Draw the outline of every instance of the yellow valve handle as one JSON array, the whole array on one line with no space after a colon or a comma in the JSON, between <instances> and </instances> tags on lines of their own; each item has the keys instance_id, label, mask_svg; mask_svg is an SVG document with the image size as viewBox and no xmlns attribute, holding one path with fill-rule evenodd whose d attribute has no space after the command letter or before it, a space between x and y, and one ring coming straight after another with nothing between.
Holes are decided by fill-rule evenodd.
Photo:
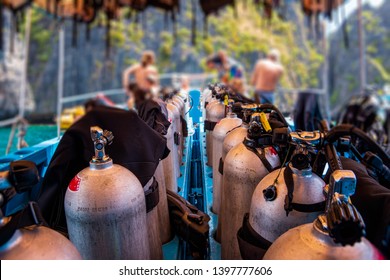
<instances>
[{"instance_id":1,"label":"yellow valve handle","mask_svg":"<svg viewBox=\"0 0 390 280\"><path fill-rule=\"evenodd\" d=\"M264 112L260 112L260 120L262 125L264 129L267 133L272 131L272 129L268 121L266 114Z\"/></svg>"},{"instance_id":2,"label":"yellow valve handle","mask_svg":"<svg viewBox=\"0 0 390 280\"><path fill-rule=\"evenodd\" d=\"M225 95L224 98L224 105L227 106L228 106L229 102L228 95Z\"/></svg>"}]
</instances>

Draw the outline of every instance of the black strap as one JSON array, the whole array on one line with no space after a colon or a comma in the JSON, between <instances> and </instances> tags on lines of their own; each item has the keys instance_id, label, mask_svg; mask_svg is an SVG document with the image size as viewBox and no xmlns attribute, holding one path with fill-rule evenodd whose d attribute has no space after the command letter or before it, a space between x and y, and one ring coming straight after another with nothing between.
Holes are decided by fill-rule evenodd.
<instances>
[{"instance_id":1,"label":"black strap","mask_svg":"<svg viewBox=\"0 0 390 280\"><path fill-rule=\"evenodd\" d=\"M285 198L285 201L284 208L286 212L286 216L293 210L306 213L325 211L326 202L324 201L316 203L310 204L304 204L296 203L292 202L293 198L294 186L293 174L291 169L289 165L288 164L284 171L284 178L288 192Z\"/></svg>"},{"instance_id":2,"label":"black strap","mask_svg":"<svg viewBox=\"0 0 390 280\"><path fill-rule=\"evenodd\" d=\"M213 131L217 123L218 122L214 122L206 120L204 122L204 129L206 130Z\"/></svg>"},{"instance_id":3,"label":"black strap","mask_svg":"<svg viewBox=\"0 0 390 280\"><path fill-rule=\"evenodd\" d=\"M292 205L293 210L300 212L306 213L319 212L323 211L325 210L326 202L324 201L320 202L311 204L307 204L291 203Z\"/></svg>"},{"instance_id":4,"label":"black strap","mask_svg":"<svg viewBox=\"0 0 390 280\"><path fill-rule=\"evenodd\" d=\"M153 177L153 182L149 188L149 189L144 192L145 196L146 206L146 211L147 213L154 209L158 204L159 203L159 199L158 182Z\"/></svg>"},{"instance_id":5,"label":"black strap","mask_svg":"<svg viewBox=\"0 0 390 280\"><path fill-rule=\"evenodd\" d=\"M249 139L245 138L243 142L246 148L250 151L254 153L261 161L265 167L268 171L269 172L271 172L276 169L272 167L272 166L267 159L265 155L264 148L260 154L256 148L257 145L256 145L254 141Z\"/></svg>"},{"instance_id":6,"label":"black strap","mask_svg":"<svg viewBox=\"0 0 390 280\"><path fill-rule=\"evenodd\" d=\"M246 213L243 220L243 224L242 229L243 237L247 242L256 247L263 248L261 249L267 250L272 244L272 242L271 242L260 235L253 229L249 222L249 213Z\"/></svg>"},{"instance_id":7,"label":"black strap","mask_svg":"<svg viewBox=\"0 0 390 280\"><path fill-rule=\"evenodd\" d=\"M176 132L174 134L174 143L177 145L181 144L180 143L180 134Z\"/></svg>"},{"instance_id":8,"label":"black strap","mask_svg":"<svg viewBox=\"0 0 390 280\"><path fill-rule=\"evenodd\" d=\"M12 216L9 222L0 228L0 246L4 245L7 242L11 239L14 234L18 229L34 225L38 225L39 226L43 225L47 225L42 215L38 205L36 202L29 202L27 206L22 210Z\"/></svg>"},{"instance_id":9,"label":"black strap","mask_svg":"<svg viewBox=\"0 0 390 280\"><path fill-rule=\"evenodd\" d=\"M284 171L284 179L286 184L287 190L288 191L284 202L284 209L286 212L286 216L293 210L292 205L293 194L294 188L293 174L291 169L289 165L287 165Z\"/></svg>"},{"instance_id":10,"label":"black strap","mask_svg":"<svg viewBox=\"0 0 390 280\"><path fill-rule=\"evenodd\" d=\"M237 126L228 131L226 134L228 134L238 128L242 127L242 125L238 125L240 126Z\"/></svg>"},{"instance_id":11,"label":"black strap","mask_svg":"<svg viewBox=\"0 0 390 280\"><path fill-rule=\"evenodd\" d=\"M222 159L223 158L220 158L219 163L219 165L218 170L221 175L223 175L223 171L224 163Z\"/></svg>"},{"instance_id":12,"label":"black strap","mask_svg":"<svg viewBox=\"0 0 390 280\"><path fill-rule=\"evenodd\" d=\"M272 136L273 135L265 135L261 137L257 140L258 145L261 146L271 146L273 145Z\"/></svg>"}]
</instances>

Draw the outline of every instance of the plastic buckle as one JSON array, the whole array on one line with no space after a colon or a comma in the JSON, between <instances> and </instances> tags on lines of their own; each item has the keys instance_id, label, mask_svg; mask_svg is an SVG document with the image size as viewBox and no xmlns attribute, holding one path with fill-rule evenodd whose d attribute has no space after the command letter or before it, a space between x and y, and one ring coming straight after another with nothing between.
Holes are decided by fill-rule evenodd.
<instances>
[{"instance_id":1,"label":"plastic buckle","mask_svg":"<svg viewBox=\"0 0 390 280\"><path fill-rule=\"evenodd\" d=\"M35 207L36 203L34 202L30 202L28 203L30 212L33 218L35 224L37 225L41 225L43 224L43 220L42 222L38 217L36 213Z\"/></svg>"}]
</instances>

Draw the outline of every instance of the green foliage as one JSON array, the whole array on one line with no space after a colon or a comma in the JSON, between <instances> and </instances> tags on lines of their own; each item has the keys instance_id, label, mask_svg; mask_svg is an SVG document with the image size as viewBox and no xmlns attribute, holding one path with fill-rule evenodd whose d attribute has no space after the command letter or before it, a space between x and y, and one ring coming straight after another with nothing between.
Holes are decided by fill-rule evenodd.
<instances>
[{"instance_id":1,"label":"green foliage","mask_svg":"<svg viewBox=\"0 0 390 280\"><path fill-rule=\"evenodd\" d=\"M160 54L158 61L162 67L163 68L165 68L169 66L172 54L173 54L174 40L174 39L171 33L166 31L162 31L160 35L160 39L159 56Z\"/></svg>"},{"instance_id":2,"label":"green foliage","mask_svg":"<svg viewBox=\"0 0 390 280\"><path fill-rule=\"evenodd\" d=\"M225 49L231 56L242 62L248 73L251 71L255 62L253 59L256 53L266 54L270 48L276 48L280 50L282 54L282 62L286 67L286 74L282 81L282 86L287 87L299 87L318 86L318 72L323 60L323 56L317 51L315 46L307 42L304 44L297 38L296 31L297 27L294 23L280 20L275 15L270 23L262 17L259 10L249 3L246 9L239 3L237 4L238 17L236 17L233 9L229 8L218 17L210 17L209 22L210 28L214 33L202 43L207 53L221 49Z\"/></svg>"},{"instance_id":3,"label":"green foliage","mask_svg":"<svg viewBox=\"0 0 390 280\"><path fill-rule=\"evenodd\" d=\"M388 69L387 71L383 65L383 63L379 58L375 58L369 57L368 60L369 63L375 68L379 75L378 77L377 75L375 82L378 83L385 82L390 83L390 73Z\"/></svg>"},{"instance_id":4,"label":"green foliage","mask_svg":"<svg viewBox=\"0 0 390 280\"><path fill-rule=\"evenodd\" d=\"M373 13L372 11L363 11L363 15L364 25L366 32L375 33L375 34L379 34L385 31L386 30L382 27L381 26L381 22L380 18L376 17Z\"/></svg>"},{"instance_id":5,"label":"green foliage","mask_svg":"<svg viewBox=\"0 0 390 280\"><path fill-rule=\"evenodd\" d=\"M49 59L51 55L52 48L50 43L55 33L49 25L49 29L45 24L44 17L45 17L44 13L37 9L31 9L31 30L30 41L38 46L36 52L38 60L42 63L46 63ZM24 23L22 33L24 34Z\"/></svg>"}]
</instances>

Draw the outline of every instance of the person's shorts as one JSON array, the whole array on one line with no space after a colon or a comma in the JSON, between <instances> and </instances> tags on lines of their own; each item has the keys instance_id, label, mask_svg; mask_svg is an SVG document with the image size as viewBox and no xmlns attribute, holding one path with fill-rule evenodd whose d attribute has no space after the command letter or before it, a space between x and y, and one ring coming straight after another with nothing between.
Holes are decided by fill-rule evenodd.
<instances>
[{"instance_id":1,"label":"person's shorts","mask_svg":"<svg viewBox=\"0 0 390 280\"><path fill-rule=\"evenodd\" d=\"M274 102L274 93L271 91L266 91L256 90L255 93L256 102L260 103L261 104L267 104L265 103L273 104Z\"/></svg>"}]
</instances>

